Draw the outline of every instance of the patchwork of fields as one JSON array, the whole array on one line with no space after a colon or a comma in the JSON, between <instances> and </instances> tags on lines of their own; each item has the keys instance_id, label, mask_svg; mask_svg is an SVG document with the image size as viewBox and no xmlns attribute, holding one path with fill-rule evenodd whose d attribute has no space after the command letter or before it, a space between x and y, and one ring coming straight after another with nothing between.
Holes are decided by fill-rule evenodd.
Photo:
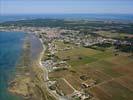
<instances>
[{"instance_id":1,"label":"patchwork of fields","mask_svg":"<svg viewBox=\"0 0 133 100\"><path fill-rule=\"evenodd\" d=\"M133 56L132 58L130 54L123 53L121 52L117 55L116 56L113 49L106 49L105 51L101 51L88 48L73 46L72 44L68 46L72 49L58 51L56 55L61 59L67 58L68 59L67 62L72 66L66 70L62 70L51 72L49 75L50 79L63 78L67 80L76 90L81 90L83 89L88 92L92 94L97 98L100 100L133 100ZM92 86L88 88L84 88L80 85L84 82L88 82L89 85L89 80L94 80L96 81L95 85ZM58 49L60 48L64 48L69 45L67 44L61 43L57 43ZM86 79L81 79L82 76L86 77L84 78Z\"/></svg>"}]
</instances>

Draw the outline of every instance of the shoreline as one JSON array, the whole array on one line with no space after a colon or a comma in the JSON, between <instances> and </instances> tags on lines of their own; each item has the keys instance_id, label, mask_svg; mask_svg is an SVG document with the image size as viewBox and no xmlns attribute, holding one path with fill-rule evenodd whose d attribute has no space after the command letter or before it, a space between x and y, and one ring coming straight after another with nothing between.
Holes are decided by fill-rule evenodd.
<instances>
[{"instance_id":1,"label":"shoreline","mask_svg":"<svg viewBox=\"0 0 133 100\"><path fill-rule=\"evenodd\" d=\"M25 67L30 67L28 66L24 66L24 62L26 61L23 62L21 61L26 59L22 58L26 56L25 54L27 53L27 47L29 50L29 46L28 42L30 41L27 41L29 37L27 36L25 36L23 40L22 49L22 51L18 60L15 66L16 71L15 69L15 75L12 80L10 80L8 84L9 84L8 89L9 92L14 95L21 96L19 97L27 99L29 98L25 95L28 93L22 90L22 86L18 86L20 85L25 85L23 83L26 83L24 82L23 81L24 81L28 79L28 82L30 80L29 76L29 72L24 72L23 70L28 68L23 68ZM22 82L22 84L20 83Z\"/></svg>"},{"instance_id":2,"label":"shoreline","mask_svg":"<svg viewBox=\"0 0 133 100\"><path fill-rule=\"evenodd\" d=\"M42 39L39 39L43 48L43 49L40 54L39 57L39 63L41 68L43 69L42 61L42 58L45 52L46 48L43 43ZM48 76L48 72L46 68L43 68L45 69L47 73L47 77L46 78L47 80L45 81L49 80Z\"/></svg>"},{"instance_id":3,"label":"shoreline","mask_svg":"<svg viewBox=\"0 0 133 100\"><path fill-rule=\"evenodd\" d=\"M1 100L9 100L7 99L20 100L21 98L21 96L19 96L8 91L9 83L9 82L13 80L15 76L16 64L17 63L20 56L23 44L24 38L25 37L23 33L22 34L18 34L18 32L12 32L0 31L0 39L2 40L0 44L1 44L1 48L0 53L2 54L0 58L1 60L1 65L0 63L1 67L0 65L1 73L0 79L1 81L0 85L1 97L0 95ZM2 56L3 55L5 56Z\"/></svg>"},{"instance_id":4,"label":"shoreline","mask_svg":"<svg viewBox=\"0 0 133 100\"><path fill-rule=\"evenodd\" d=\"M42 99L49 100L58 100L58 98L54 95L53 94L48 88L47 81L49 80L48 76L48 72L46 68L43 67L45 66L43 66L41 61L46 49L44 45L42 40L33 33L32 34L30 33L26 33L32 35L33 35L40 44L42 47L42 49L38 50L40 51L35 54L37 54L36 59L32 60L32 63L30 66L30 64L31 62L28 62L24 59L20 57L24 57L28 55L26 55L26 50L24 50L23 55L22 55L19 57L23 60L25 60L24 62L21 62L21 59L20 62L19 61L20 66L18 67L16 64L17 71L16 69L16 74L14 75L16 75L13 80L12 79L9 83L8 91L13 94L15 95L22 96L22 98L27 99L33 99L37 100L35 99L42 100ZM29 64L29 66L26 66L23 68L23 63L24 63L26 62ZM31 43L31 39L34 37L25 36L30 38L27 40ZM24 40L24 42L23 46L26 45ZM28 45L26 49L29 48ZM23 71L23 70L27 70L28 71ZM35 44L33 43L31 44L33 45ZM29 52L32 53L32 51ZM22 48L24 49L26 48ZM22 65L20 64L22 63ZM21 69L22 67L23 69Z\"/></svg>"}]
</instances>

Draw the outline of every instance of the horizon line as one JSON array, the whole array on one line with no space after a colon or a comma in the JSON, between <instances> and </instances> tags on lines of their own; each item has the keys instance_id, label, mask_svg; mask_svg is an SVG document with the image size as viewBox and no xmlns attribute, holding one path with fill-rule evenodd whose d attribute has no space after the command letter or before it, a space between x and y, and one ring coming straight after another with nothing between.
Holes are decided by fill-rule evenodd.
<instances>
[{"instance_id":1,"label":"horizon line","mask_svg":"<svg viewBox=\"0 0 133 100\"><path fill-rule=\"evenodd\" d=\"M9 14L0 14L0 16L7 15L47 15L45 14L54 15L52 14L56 15L55 14L60 15L64 15L64 14L68 15L72 14L70 15L79 14L96 14L101 15L99 14L104 15L104 14L109 15L133 15L133 13L9 13L11 14L7 13Z\"/></svg>"}]
</instances>

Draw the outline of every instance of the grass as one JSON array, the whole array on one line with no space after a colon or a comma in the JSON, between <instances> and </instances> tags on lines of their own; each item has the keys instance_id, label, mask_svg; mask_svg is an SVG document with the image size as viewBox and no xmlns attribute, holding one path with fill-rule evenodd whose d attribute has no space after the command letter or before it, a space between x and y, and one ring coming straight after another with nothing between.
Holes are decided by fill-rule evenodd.
<instances>
[{"instance_id":1,"label":"grass","mask_svg":"<svg viewBox=\"0 0 133 100\"><path fill-rule=\"evenodd\" d=\"M78 66L82 65L96 61L97 59L92 57L84 56L78 56L82 58L80 59L81 58L69 59L71 60L67 62L72 66Z\"/></svg>"},{"instance_id":2,"label":"grass","mask_svg":"<svg viewBox=\"0 0 133 100\"><path fill-rule=\"evenodd\" d=\"M57 88L63 92L63 94L68 95L74 92L74 90L62 79L58 79L57 84Z\"/></svg>"},{"instance_id":3,"label":"grass","mask_svg":"<svg viewBox=\"0 0 133 100\"><path fill-rule=\"evenodd\" d=\"M88 56L93 55L101 52L99 51L88 48L80 47L78 47L72 46L75 47L69 50L63 51L59 51L56 55L63 59L64 58L71 57L69 58L76 56L82 55L83 56ZM62 54L63 54L63 55L62 56Z\"/></svg>"},{"instance_id":4,"label":"grass","mask_svg":"<svg viewBox=\"0 0 133 100\"><path fill-rule=\"evenodd\" d=\"M64 60L62 59L69 59L68 62L71 66L77 66L82 65L93 62L97 60L97 58L95 58L92 56L98 53L102 53L99 51L88 48L81 47L77 47L71 44L65 44L62 42L58 43L60 42L56 43L60 45L56 45L59 47L57 48L63 48L68 46L68 45L73 48L70 49L65 51L66 50L62 51L64 50L58 52L57 54L56 52L56 57L57 55L60 59Z\"/></svg>"},{"instance_id":5,"label":"grass","mask_svg":"<svg viewBox=\"0 0 133 100\"><path fill-rule=\"evenodd\" d=\"M115 33L108 31L98 31L97 33L102 36L106 37L117 38L121 38L122 39L126 37L132 37L133 35L124 33L116 33L115 31Z\"/></svg>"},{"instance_id":6,"label":"grass","mask_svg":"<svg viewBox=\"0 0 133 100\"><path fill-rule=\"evenodd\" d=\"M92 56L95 58L100 59L104 59L114 56L112 52L108 51L104 51L106 52L101 52L94 55Z\"/></svg>"},{"instance_id":7,"label":"grass","mask_svg":"<svg viewBox=\"0 0 133 100\"><path fill-rule=\"evenodd\" d=\"M132 100L133 98L133 92L128 89L129 88L124 87L120 84L114 81L109 81L111 82L106 83L91 89L91 91L95 96L96 97L100 99L101 100Z\"/></svg>"},{"instance_id":8,"label":"grass","mask_svg":"<svg viewBox=\"0 0 133 100\"><path fill-rule=\"evenodd\" d=\"M54 41L54 45L55 43L58 47L56 48L60 49L64 49L66 47L73 47L73 45L71 44L66 44L62 42L58 41Z\"/></svg>"},{"instance_id":9,"label":"grass","mask_svg":"<svg viewBox=\"0 0 133 100\"><path fill-rule=\"evenodd\" d=\"M60 51L56 54L60 59L69 58L69 59L67 62L73 67L68 68L68 70L64 70L56 72L51 72L49 75L50 77L55 79L56 78L65 78L72 86L78 90L81 90L81 83L84 81L80 79L80 76L85 75L87 78L87 80L91 79L91 78L96 81L97 85L103 82L107 83L99 87L94 87L94 91L91 92L97 96L100 100L132 100L132 94L130 90L125 86L125 87L120 84L122 83L111 82L113 83L105 82L110 80L113 78L114 80L118 78L122 77L126 75L123 71L120 70L121 66L125 66L123 70L127 71L126 70L130 67L125 67L132 64L133 60L133 59L129 57L128 58L129 54L124 54L120 52L119 51L119 55L115 56L114 52L113 54L114 49L112 48L107 49L103 52L99 50L90 49L90 48L79 47L73 46L73 48L69 50L64 51ZM65 44L62 45L62 42L60 45L61 47L65 47ZM131 82L127 82L127 86ZM117 69L117 70L114 69L118 68ZM68 43L67 45L69 45ZM90 91L89 89L88 91ZM122 93L122 97L121 95ZM71 45L72 47L72 44ZM100 91L102 92L99 92Z\"/></svg>"},{"instance_id":10,"label":"grass","mask_svg":"<svg viewBox=\"0 0 133 100\"><path fill-rule=\"evenodd\" d=\"M124 87L120 84L116 82L112 81L106 84L104 84L101 86L105 91L106 89L106 92L112 95L112 99L115 100L132 100L133 98L133 92L128 89L125 87Z\"/></svg>"},{"instance_id":11,"label":"grass","mask_svg":"<svg viewBox=\"0 0 133 100\"><path fill-rule=\"evenodd\" d=\"M129 63L133 62L133 59L129 58L131 57L121 55L120 56L116 56L107 58L106 60L111 63L114 63L121 66L122 64L122 66Z\"/></svg>"},{"instance_id":12,"label":"grass","mask_svg":"<svg viewBox=\"0 0 133 100\"><path fill-rule=\"evenodd\" d=\"M121 84L125 87L132 91L133 91L133 81L131 76L127 76L125 77L119 78L115 81L118 82L120 84Z\"/></svg>"},{"instance_id":13,"label":"grass","mask_svg":"<svg viewBox=\"0 0 133 100\"><path fill-rule=\"evenodd\" d=\"M115 64L108 62L104 60L100 60L98 61L90 64L89 63L90 67L95 68L99 70L102 70L108 68L113 68L111 67L115 66Z\"/></svg>"},{"instance_id":14,"label":"grass","mask_svg":"<svg viewBox=\"0 0 133 100\"><path fill-rule=\"evenodd\" d=\"M106 68L102 70L104 71L102 72L104 72L112 77L119 77L123 75L124 74L119 73L115 71L111 68Z\"/></svg>"},{"instance_id":15,"label":"grass","mask_svg":"<svg viewBox=\"0 0 133 100\"><path fill-rule=\"evenodd\" d=\"M99 70L107 74L112 77L116 77L121 76L121 74L117 72L113 71L113 68L117 66L116 64L112 63L109 62L104 60L101 60L90 64L91 67Z\"/></svg>"}]
</instances>

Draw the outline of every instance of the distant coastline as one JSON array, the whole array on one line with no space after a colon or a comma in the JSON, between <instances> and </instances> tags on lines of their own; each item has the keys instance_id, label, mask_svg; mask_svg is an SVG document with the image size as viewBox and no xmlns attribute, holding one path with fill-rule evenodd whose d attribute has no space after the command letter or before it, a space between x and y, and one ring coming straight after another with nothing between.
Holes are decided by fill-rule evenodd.
<instances>
[{"instance_id":1,"label":"distant coastline","mask_svg":"<svg viewBox=\"0 0 133 100\"><path fill-rule=\"evenodd\" d=\"M37 19L39 18L44 19L68 19L77 20L81 19L82 21L82 19L91 20L113 20L122 21L120 20L125 21L133 21L133 14L80 14L76 13L78 14L28 14L12 15L1 15L0 20L0 24L1 22L12 21L24 20Z\"/></svg>"}]
</instances>

